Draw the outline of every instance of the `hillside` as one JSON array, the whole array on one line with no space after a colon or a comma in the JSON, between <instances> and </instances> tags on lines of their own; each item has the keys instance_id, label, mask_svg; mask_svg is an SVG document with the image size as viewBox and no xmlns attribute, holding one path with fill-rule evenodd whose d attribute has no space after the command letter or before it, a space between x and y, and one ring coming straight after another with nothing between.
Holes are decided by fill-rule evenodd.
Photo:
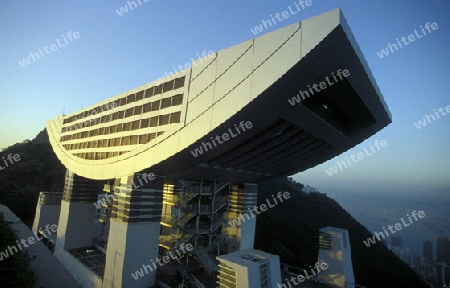
<instances>
[{"instance_id":1,"label":"hillside","mask_svg":"<svg viewBox=\"0 0 450 288\"><path fill-rule=\"evenodd\" d=\"M360 224L335 201L320 193L303 193L301 189L303 185L295 182L288 178L260 182L258 201L263 203L279 191L290 191L291 198L258 216L256 231L255 248L280 255L282 262L305 269L317 261L318 245L318 229L327 226L333 226L349 230L354 270L357 283L371 288L380 287L426 287L408 266L402 262L380 243L375 244L368 248L363 243L371 234L365 227ZM0 153L0 158L11 154L20 154L21 160L0 172L0 203L6 205L19 217L30 226L33 220L39 191L63 191L65 169L54 154L48 141L48 135L44 129L34 140L13 145Z\"/></svg>"},{"instance_id":2,"label":"hillside","mask_svg":"<svg viewBox=\"0 0 450 288\"><path fill-rule=\"evenodd\" d=\"M321 193L303 193L301 189L302 185L293 181L289 178L261 182L258 198L258 203L264 203L279 191L289 191L292 197L258 216L257 220L255 248L280 255L282 262L305 269L317 262L319 229L328 226L332 226L349 230L350 243L352 250L352 259L356 283L368 287L396 287L427 287L410 268L382 244L378 243L369 247L364 246L363 241L372 235L365 227L358 222L334 200Z\"/></svg>"},{"instance_id":3,"label":"hillside","mask_svg":"<svg viewBox=\"0 0 450 288\"><path fill-rule=\"evenodd\" d=\"M6 159L9 154L19 154L21 160L10 165L0 172L0 202L10 208L25 223L30 226L34 218L38 196L40 191L62 191L64 184L65 169L54 153L49 143L47 132L44 130L38 134L36 138L31 141L26 140L21 143L15 144L0 152L0 160L3 156ZM6 167L3 163L1 167Z\"/></svg>"}]
</instances>

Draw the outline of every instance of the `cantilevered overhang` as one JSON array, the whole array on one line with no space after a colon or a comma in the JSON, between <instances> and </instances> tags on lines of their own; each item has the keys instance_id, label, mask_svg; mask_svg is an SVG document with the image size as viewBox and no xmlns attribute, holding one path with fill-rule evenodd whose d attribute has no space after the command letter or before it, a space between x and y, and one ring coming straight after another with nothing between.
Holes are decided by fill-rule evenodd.
<instances>
[{"instance_id":1,"label":"cantilevered overhang","mask_svg":"<svg viewBox=\"0 0 450 288\"><path fill-rule=\"evenodd\" d=\"M200 65L182 73L185 86L166 93L183 93L182 120L180 124L174 124L161 135L148 143L127 148L126 152L109 159L81 159L63 147L57 134L61 132L63 119L56 118L47 124L51 143L58 157L68 169L79 175L96 179L108 179L141 171L146 171L172 178L237 181L256 181L272 177L295 174L324 162L357 145L380 130L391 122L391 116L372 74L339 8L318 16L283 28L221 51ZM350 75L295 105L291 105L288 101L311 85L320 83L340 69L347 69ZM211 137L224 134L242 121L252 123L252 128L196 156L191 152L205 143L212 143ZM139 94L155 84L150 83L123 94ZM141 127L134 132L120 132L120 135L143 133L151 128ZM133 116L143 122L147 114ZM106 151L119 148L107 146ZM117 101L120 95L107 101ZM123 109L138 104L126 104ZM89 148L80 152L94 150ZM101 139L99 135L92 139ZM119 119L110 123L123 121Z\"/></svg>"}]
</instances>

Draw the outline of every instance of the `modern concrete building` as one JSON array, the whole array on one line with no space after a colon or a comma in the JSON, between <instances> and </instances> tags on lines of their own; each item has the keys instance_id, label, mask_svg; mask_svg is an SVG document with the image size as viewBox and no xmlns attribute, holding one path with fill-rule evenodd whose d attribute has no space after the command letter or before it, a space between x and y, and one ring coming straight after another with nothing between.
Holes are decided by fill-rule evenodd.
<instances>
[{"instance_id":1,"label":"modern concrete building","mask_svg":"<svg viewBox=\"0 0 450 288\"><path fill-rule=\"evenodd\" d=\"M351 288L355 288L355 280L353 270L351 255L351 250L349 236L347 230L333 227L327 227L320 229L319 244L319 262L326 262L329 268L320 273L318 277L320 282L329 284L334 287Z\"/></svg>"},{"instance_id":2,"label":"modern concrete building","mask_svg":"<svg viewBox=\"0 0 450 288\"><path fill-rule=\"evenodd\" d=\"M263 288L276 287L281 281L281 277L279 257L259 250L242 250L216 257L219 261L219 273L217 283L217 287L231 287L240 287Z\"/></svg>"},{"instance_id":3,"label":"modern concrete building","mask_svg":"<svg viewBox=\"0 0 450 288\"><path fill-rule=\"evenodd\" d=\"M62 192L40 192L38 201L36 209L36 215L33 223L32 230L37 233L39 237L43 238L43 243L52 251L54 250L56 242L57 234L53 233L49 234L44 232L43 229L52 225L57 225L59 222L59 217L61 208Z\"/></svg>"},{"instance_id":4,"label":"modern concrete building","mask_svg":"<svg viewBox=\"0 0 450 288\"><path fill-rule=\"evenodd\" d=\"M391 116L373 76L340 10L336 9L195 60L190 68L155 82L149 83L68 115L62 115L48 121L47 130L54 151L67 170L59 223L55 254L84 287L149 287L155 283L155 273L151 272L136 280L130 274L159 256L159 248L166 251L184 243L193 243L194 253L207 269L216 270L213 254L226 253L253 248L256 218L234 228L223 225L257 203L258 181L298 173L328 160L355 146L391 123ZM101 191L114 194L114 199L104 211L105 236L102 240L105 254L101 253L95 258L85 253L94 243L95 202ZM295 105L290 104L296 96L304 98Z\"/></svg>"},{"instance_id":5,"label":"modern concrete building","mask_svg":"<svg viewBox=\"0 0 450 288\"><path fill-rule=\"evenodd\" d=\"M433 242L432 242L428 240L424 242L423 243L423 256L431 262L433 262L434 256L433 258L434 253L433 246Z\"/></svg>"},{"instance_id":6,"label":"modern concrete building","mask_svg":"<svg viewBox=\"0 0 450 288\"><path fill-rule=\"evenodd\" d=\"M450 263L450 238L443 235L439 236L438 236L436 241L437 245L437 250L436 248L437 253L436 263L441 263L445 261L446 263Z\"/></svg>"},{"instance_id":7,"label":"modern concrete building","mask_svg":"<svg viewBox=\"0 0 450 288\"><path fill-rule=\"evenodd\" d=\"M446 263L444 260L442 263L438 263L437 266L437 277L438 287L447 288L449 288L450 286L450 265L446 264Z\"/></svg>"}]
</instances>

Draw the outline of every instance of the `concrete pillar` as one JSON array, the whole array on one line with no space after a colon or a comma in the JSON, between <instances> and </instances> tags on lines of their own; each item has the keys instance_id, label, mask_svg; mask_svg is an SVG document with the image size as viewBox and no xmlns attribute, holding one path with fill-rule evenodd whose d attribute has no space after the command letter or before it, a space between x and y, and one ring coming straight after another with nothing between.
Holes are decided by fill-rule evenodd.
<instances>
[{"instance_id":1,"label":"concrete pillar","mask_svg":"<svg viewBox=\"0 0 450 288\"><path fill-rule=\"evenodd\" d=\"M39 198L37 203L35 216L32 228L33 231L38 232L39 229L45 227L45 225L54 225L54 224L58 225L60 213L62 194L61 192L40 192Z\"/></svg>"},{"instance_id":2,"label":"concrete pillar","mask_svg":"<svg viewBox=\"0 0 450 288\"><path fill-rule=\"evenodd\" d=\"M99 192L99 181L84 178L73 173L68 170L66 171L65 184L63 198L61 202L61 210L59 218L57 238L55 252L56 257L61 256L59 260L64 263L62 251L78 248L92 246L92 239L94 235L94 225L95 207L93 203L97 200L97 196Z\"/></svg>"},{"instance_id":3,"label":"concrete pillar","mask_svg":"<svg viewBox=\"0 0 450 288\"><path fill-rule=\"evenodd\" d=\"M223 249L228 253L241 250L253 249L256 225L256 218L257 214L252 210L257 204L257 197L258 185L247 183L245 184L237 185L235 184L231 185L230 203L228 215L228 222L226 225L225 231L226 245L223 245Z\"/></svg>"},{"instance_id":4,"label":"concrete pillar","mask_svg":"<svg viewBox=\"0 0 450 288\"><path fill-rule=\"evenodd\" d=\"M107 245L105 271L103 278L103 288L124 287L122 288L133 287L151 287L155 285L156 271L151 264L157 261L159 248L159 235L162 207L162 201L164 181L162 177L149 178L144 175L136 173L137 174L116 179L114 203L111 214L109 236ZM143 274L136 279L131 275L140 270ZM142 268L147 265L146 269Z\"/></svg>"}]
</instances>

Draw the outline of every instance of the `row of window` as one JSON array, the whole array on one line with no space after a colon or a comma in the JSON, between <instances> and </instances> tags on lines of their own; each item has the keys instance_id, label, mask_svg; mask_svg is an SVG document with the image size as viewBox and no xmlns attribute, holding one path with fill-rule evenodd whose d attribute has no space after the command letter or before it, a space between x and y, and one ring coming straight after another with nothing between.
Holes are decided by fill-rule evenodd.
<instances>
[{"instance_id":1,"label":"row of window","mask_svg":"<svg viewBox=\"0 0 450 288\"><path fill-rule=\"evenodd\" d=\"M96 125L98 124L110 122L115 120L122 119L133 116L138 115L149 112L154 111L174 106L178 106L182 104L183 98L183 94L179 94L174 96L166 98L145 104L140 106L132 107L128 109L100 117L83 122L74 124L68 127L64 127L62 130L62 133Z\"/></svg>"},{"instance_id":2,"label":"row of window","mask_svg":"<svg viewBox=\"0 0 450 288\"><path fill-rule=\"evenodd\" d=\"M116 100L113 103L112 107L122 106L130 103L154 96L183 87L185 80L185 76L172 80L161 84L157 86L154 86L149 88ZM64 120L63 124L69 123L75 121L75 120L84 118L103 111L103 106L99 106L90 110L84 111L76 115L74 115L65 119Z\"/></svg>"},{"instance_id":3,"label":"row of window","mask_svg":"<svg viewBox=\"0 0 450 288\"><path fill-rule=\"evenodd\" d=\"M107 127L100 128L68 135L62 136L60 140L62 142L71 140L82 139L95 136L102 135L107 135L116 133L124 131L130 131L142 129L150 127L156 127L174 123L181 123L181 111L170 113L171 114L160 115L144 119L141 119L130 122L125 123L121 123Z\"/></svg>"},{"instance_id":4,"label":"row of window","mask_svg":"<svg viewBox=\"0 0 450 288\"><path fill-rule=\"evenodd\" d=\"M124 146L129 145L146 144L153 140L157 137L165 133L161 131L162 132L158 132L141 135L134 135L115 138L109 139L105 139L89 141L78 143L70 144L66 144L62 146L67 150L85 149L94 148L103 148ZM77 153L76 156L79 154L90 154L88 153ZM85 158L88 159L96 159L94 158Z\"/></svg>"}]
</instances>

